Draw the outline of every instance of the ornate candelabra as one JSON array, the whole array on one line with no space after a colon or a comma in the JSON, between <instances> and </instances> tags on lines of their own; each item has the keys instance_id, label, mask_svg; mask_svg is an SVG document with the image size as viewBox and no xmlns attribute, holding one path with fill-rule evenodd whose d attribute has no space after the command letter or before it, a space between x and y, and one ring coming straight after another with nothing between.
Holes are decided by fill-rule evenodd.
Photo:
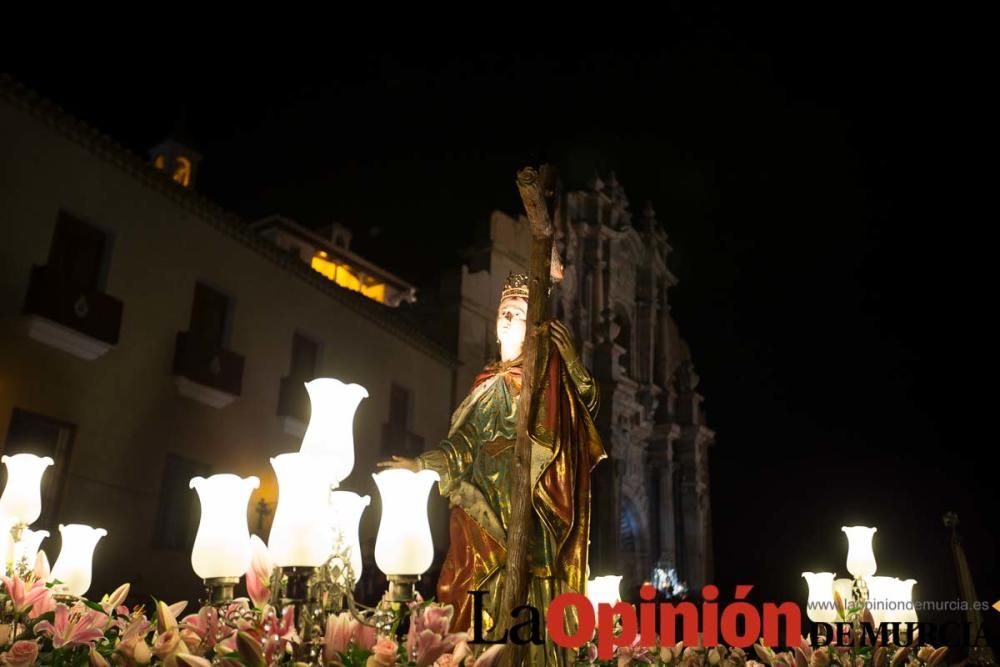
<instances>
[{"instance_id":1,"label":"ornate candelabra","mask_svg":"<svg viewBox=\"0 0 1000 667\"><path fill-rule=\"evenodd\" d=\"M431 471L385 470L373 476L381 497L382 511L375 548L375 561L390 583L378 607L366 607L354 599L354 588L362 573L359 522L371 499L338 488L354 467L353 418L360 401L368 395L365 388L326 377L306 383L313 412L300 451L277 455L271 459L280 490L266 549L274 565L268 585L271 599L293 607L300 639L298 659L312 663L319 654L328 617L345 612L384 635L394 629L416 595L416 584L432 563L434 552L427 512L427 496L438 475ZM247 521L251 495L260 485L259 478L220 474L192 479L189 487L197 492L202 514L191 555L192 570L206 583L206 603L221 608L233 601L235 588L254 561L254 548ZM53 464L52 458L21 454L1 458L8 470L8 482L0 499L0 554L4 557L2 570L25 577L33 570L48 573L48 567L35 567L35 559L44 557L38 545L49 533L32 530L28 527L41 515L40 484L44 471ZM90 586L93 551L106 530L77 524L59 527L64 544L49 579L62 582L58 594L65 601L84 595ZM270 509L262 499L256 505L259 528Z\"/></svg>"},{"instance_id":2,"label":"ornate candelabra","mask_svg":"<svg viewBox=\"0 0 1000 667\"><path fill-rule=\"evenodd\" d=\"M876 628L883 622L905 624L918 622L912 601L912 588L916 581L912 579L902 580L894 577L874 576L877 569L872 543L876 528L861 526L843 526L842 530L848 538L848 550L846 565L852 578L837 578L834 572L802 572L809 588L807 614L812 622L831 624L838 620L838 612L834 602L836 594L844 603L844 620L851 625L851 637L854 642L862 636L862 624L868 611ZM898 636L894 640L898 641L903 638Z\"/></svg>"}]
</instances>

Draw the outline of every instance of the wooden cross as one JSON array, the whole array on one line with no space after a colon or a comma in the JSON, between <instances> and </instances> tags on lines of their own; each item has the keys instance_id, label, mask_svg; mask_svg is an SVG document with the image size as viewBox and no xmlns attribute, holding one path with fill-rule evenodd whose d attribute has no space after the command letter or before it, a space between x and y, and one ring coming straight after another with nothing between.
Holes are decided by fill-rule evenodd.
<instances>
[{"instance_id":1,"label":"wooden cross","mask_svg":"<svg viewBox=\"0 0 1000 667\"><path fill-rule=\"evenodd\" d=\"M532 506L530 469L532 444L529 435L529 408L535 382L545 371L538 368L538 328L548 316L548 296L550 287L553 238L552 213L556 198L556 171L549 165L543 165L537 170L532 167L523 168L517 173L516 183L527 214L532 236L529 264L529 293L522 379L511 485L512 502L507 541L506 581L500 607L500 637L508 630L512 620L511 611L527 602L528 588L527 555L534 519ZM523 665L526 654L524 646L508 643L504 652L504 665Z\"/></svg>"}]
</instances>

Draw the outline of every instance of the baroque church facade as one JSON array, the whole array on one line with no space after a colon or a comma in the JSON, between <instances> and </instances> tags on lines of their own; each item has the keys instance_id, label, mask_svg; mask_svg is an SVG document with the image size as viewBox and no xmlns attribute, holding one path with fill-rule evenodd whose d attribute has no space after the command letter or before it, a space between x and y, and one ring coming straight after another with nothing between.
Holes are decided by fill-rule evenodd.
<instances>
[{"instance_id":1,"label":"baroque church facade","mask_svg":"<svg viewBox=\"0 0 1000 667\"><path fill-rule=\"evenodd\" d=\"M591 576L621 574L623 595L631 595L644 581L651 581L667 596L698 590L712 578L712 557L709 452L716 436L707 424L690 350L671 315L670 291L678 282L667 265L671 249L666 232L649 203L635 220L623 187L612 173L605 182L596 177L586 189L564 193L556 217L555 243L564 265L564 278L552 291L552 315L571 326L584 361L601 386L601 408L596 421L610 457L595 468L591 536ZM456 389L468 388L479 369L497 357L495 323L498 295L509 271L527 271L531 235L526 221L495 210L489 220L489 240L469 254L467 262L443 281L441 294L459 363Z\"/></svg>"}]
</instances>

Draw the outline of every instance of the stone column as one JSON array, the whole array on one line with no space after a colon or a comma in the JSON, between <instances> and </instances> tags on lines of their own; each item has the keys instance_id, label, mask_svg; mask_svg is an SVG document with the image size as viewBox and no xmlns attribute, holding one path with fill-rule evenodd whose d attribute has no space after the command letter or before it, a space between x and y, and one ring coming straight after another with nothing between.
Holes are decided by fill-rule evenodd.
<instances>
[{"instance_id":1,"label":"stone column","mask_svg":"<svg viewBox=\"0 0 1000 667\"><path fill-rule=\"evenodd\" d=\"M708 471L707 450L713 436L710 430L702 426L693 425L681 427L681 434L675 444L681 482L680 496L681 500L680 516L683 526L683 557L684 568L681 574L692 591L696 591L711 580L712 570L710 508L708 481Z\"/></svg>"},{"instance_id":2,"label":"stone column","mask_svg":"<svg viewBox=\"0 0 1000 667\"><path fill-rule=\"evenodd\" d=\"M620 487L617 466L619 462L610 456L595 467L592 475L590 553L590 577L611 574L619 573L618 542L620 523L620 510L619 503Z\"/></svg>"}]
</instances>

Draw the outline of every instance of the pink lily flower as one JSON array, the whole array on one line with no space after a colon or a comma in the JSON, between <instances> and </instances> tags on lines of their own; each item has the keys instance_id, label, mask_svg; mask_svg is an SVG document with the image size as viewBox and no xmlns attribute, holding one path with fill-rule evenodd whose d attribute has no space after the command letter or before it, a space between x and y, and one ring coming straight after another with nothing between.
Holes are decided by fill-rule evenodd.
<instances>
[{"instance_id":1,"label":"pink lily flower","mask_svg":"<svg viewBox=\"0 0 1000 667\"><path fill-rule=\"evenodd\" d=\"M328 617L325 630L323 655L327 662L339 661L339 653L346 651L351 639L351 616L349 612L343 612L337 615L332 614Z\"/></svg>"},{"instance_id":2,"label":"pink lily flower","mask_svg":"<svg viewBox=\"0 0 1000 667\"><path fill-rule=\"evenodd\" d=\"M94 625L94 616L89 614L71 614L69 607L59 604L54 611L54 622L42 621L35 625L35 632L46 634L51 636L54 648L76 645L89 645L104 636L102 630Z\"/></svg>"},{"instance_id":3,"label":"pink lily flower","mask_svg":"<svg viewBox=\"0 0 1000 667\"><path fill-rule=\"evenodd\" d=\"M107 615L112 616L117 609L123 604L130 590L130 584L127 583L120 586L113 592L109 595L104 595L99 603Z\"/></svg>"},{"instance_id":4,"label":"pink lily flower","mask_svg":"<svg viewBox=\"0 0 1000 667\"><path fill-rule=\"evenodd\" d=\"M141 613L137 613L124 623L120 625L120 641L124 641L139 638L144 638L152 626L151 622L147 619Z\"/></svg>"},{"instance_id":5,"label":"pink lily flower","mask_svg":"<svg viewBox=\"0 0 1000 667\"><path fill-rule=\"evenodd\" d=\"M351 618L350 627L351 641L357 646L366 650L371 650L377 641L377 634L375 628L361 623L355 619Z\"/></svg>"},{"instance_id":6,"label":"pink lily flower","mask_svg":"<svg viewBox=\"0 0 1000 667\"><path fill-rule=\"evenodd\" d=\"M408 655L415 656L416 667L426 667L433 664L442 655L452 652L460 640L464 637L464 633L447 634L454 611L453 606L430 604L421 609L416 605L411 606L411 623L406 642Z\"/></svg>"},{"instance_id":7,"label":"pink lily flower","mask_svg":"<svg viewBox=\"0 0 1000 667\"><path fill-rule=\"evenodd\" d=\"M266 664L271 664L273 656L279 652L283 652L289 642L296 643L300 641L295 628L294 607L290 605L284 609L280 618L276 614L273 607L266 607L262 614L262 623L270 625L271 629L263 639L263 646Z\"/></svg>"},{"instance_id":8,"label":"pink lily flower","mask_svg":"<svg viewBox=\"0 0 1000 667\"><path fill-rule=\"evenodd\" d=\"M251 538L251 551L252 555L250 567L246 574L246 582L248 593L255 607L262 608L270 601L270 582L274 564L266 545L258 536L254 535Z\"/></svg>"},{"instance_id":9,"label":"pink lily flower","mask_svg":"<svg viewBox=\"0 0 1000 667\"><path fill-rule=\"evenodd\" d=\"M70 616L84 619L85 617L92 626L104 632L111 626L111 617L101 611L93 609L86 605L80 600L70 608Z\"/></svg>"},{"instance_id":10,"label":"pink lily flower","mask_svg":"<svg viewBox=\"0 0 1000 667\"><path fill-rule=\"evenodd\" d=\"M15 614L19 615L31 608L48 594L44 580L35 580L27 584L17 576L9 577L4 576L0 578L4 583L14 608Z\"/></svg>"},{"instance_id":11,"label":"pink lily flower","mask_svg":"<svg viewBox=\"0 0 1000 667\"><path fill-rule=\"evenodd\" d=\"M150 648L146 643L144 639L152 624L140 613L136 613L122 629L118 646L114 650L116 665L122 665L126 667L133 667L148 664L152 658L152 653Z\"/></svg>"},{"instance_id":12,"label":"pink lily flower","mask_svg":"<svg viewBox=\"0 0 1000 667\"><path fill-rule=\"evenodd\" d=\"M636 636L631 645L619 649L617 653L618 657L617 662L618 667L627 667L634 664L653 664L655 660L650 648L640 646L640 637Z\"/></svg>"},{"instance_id":13,"label":"pink lily flower","mask_svg":"<svg viewBox=\"0 0 1000 667\"><path fill-rule=\"evenodd\" d=\"M163 633L173 629L177 629L178 625L176 618L184 609L187 605L186 601L177 602L171 605L168 605L162 601L157 602L157 628L158 632Z\"/></svg>"},{"instance_id":14,"label":"pink lily flower","mask_svg":"<svg viewBox=\"0 0 1000 667\"><path fill-rule=\"evenodd\" d=\"M46 594L40 597L32 607L28 618L36 618L48 612L54 611L56 607L56 603L55 599L51 593L51 589L46 589Z\"/></svg>"},{"instance_id":15,"label":"pink lily flower","mask_svg":"<svg viewBox=\"0 0 1000 667\"><path fill-rule=\"evenodd\" d=\"M217 643L215 647L215 653L219 656L234 652L238 652L237 639L240 634L251 637L260 644L265 640L262 628L258 625L245 619L240 619L236 621L236 631Z\"/></svg>"},{"instance_id":16,"label":"pink lily flower","mask_svg":"<svg viewBox=\"0 0 1000 667\"><path fill-rule=\"evenodd\" d=\"M212 649L218 641L227 637L237 630L220 622L219 613L215 607L203 607L198 613L189 615L180 621L181 635L182 641L192 650L199 646L205 649Z\"/></svg>"}]
</instances>

